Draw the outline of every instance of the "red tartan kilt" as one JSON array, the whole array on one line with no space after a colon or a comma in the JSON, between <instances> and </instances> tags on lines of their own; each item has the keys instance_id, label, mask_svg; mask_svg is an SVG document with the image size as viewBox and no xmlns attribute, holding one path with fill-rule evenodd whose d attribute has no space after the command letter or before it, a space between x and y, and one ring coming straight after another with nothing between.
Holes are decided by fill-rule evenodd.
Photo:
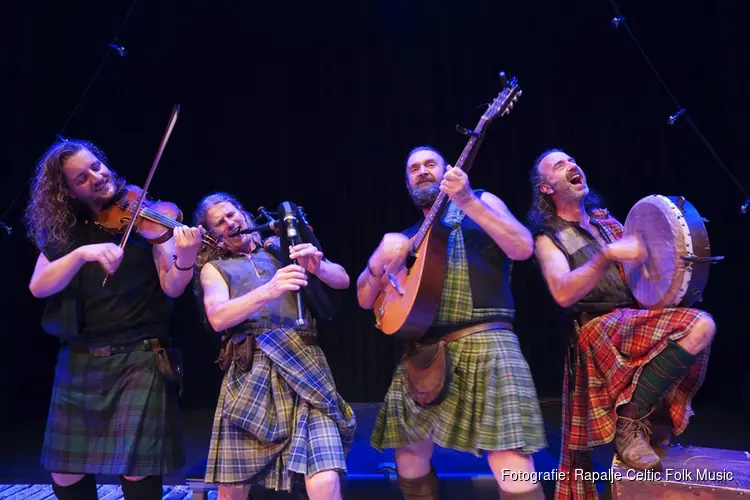
<instances>
[{"instance_id":1,"label":"red tartan kilt","mask_svg":"<svg viewBox=\"0 0 750 500\"><path fill-rule=\"evenodd\" d=\"M686 308L669 308L660 310L632 309L618 309L590 321L581 328L577 343L581 357L578 369L585 372L576 375L576 387L585 384L588 389L588 407L584 413L591 419L609 412L608 422L594 422L592 440L602 442L614 428L614 408L630 400L642 367L661 352L669 341L676 341L683 337L702 319L711 320L710 314L701 310ZM685 404L693 397L705 376L708 348L698 358L686 377L667 398L667 403L684 403L673 406L670 410L676 434L682 432L687 423L687 415L681 414Z\"/></svg>"}]
</instances>

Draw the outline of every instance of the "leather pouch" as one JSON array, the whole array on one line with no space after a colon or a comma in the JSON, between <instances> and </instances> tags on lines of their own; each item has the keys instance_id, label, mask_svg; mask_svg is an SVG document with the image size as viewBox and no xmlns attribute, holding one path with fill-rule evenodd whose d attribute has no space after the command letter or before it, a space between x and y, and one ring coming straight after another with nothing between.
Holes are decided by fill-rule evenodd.
<instances>
[{"instance_id":1,"label":"leather pouch","mask_svg":"<svg viewBox=\"0 0 750 500\"><path fill-rule=\"evenodd\" d=\"M426 406L439 404L445 398L451 377L451 365L449 352L444 341L440 341L434 344L426 345L413 345L407 348L405 366L409 393L418 404Z\"/></svg>"}]
</instances>

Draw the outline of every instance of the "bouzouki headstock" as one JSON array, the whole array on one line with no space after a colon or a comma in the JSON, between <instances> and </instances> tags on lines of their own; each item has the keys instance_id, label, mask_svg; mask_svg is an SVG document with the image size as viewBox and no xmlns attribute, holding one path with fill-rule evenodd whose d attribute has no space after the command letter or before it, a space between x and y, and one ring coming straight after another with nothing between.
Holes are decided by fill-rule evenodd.
<instances>
[{"instance_id":1,"label":"bouzouki headstock","mask_svg":"<svg viewBox=\"0 0 750 500\"><path fill-rule=\"evenodd\" d=\"M504 72L500 72L500 77L503 83L504 88L493 101L484 113L483 117L488 120L492 120L497 116L503 116L509 114L523 92L519 87L517 77L512 77L509 82Z\"/></svg>"}]
</instances>

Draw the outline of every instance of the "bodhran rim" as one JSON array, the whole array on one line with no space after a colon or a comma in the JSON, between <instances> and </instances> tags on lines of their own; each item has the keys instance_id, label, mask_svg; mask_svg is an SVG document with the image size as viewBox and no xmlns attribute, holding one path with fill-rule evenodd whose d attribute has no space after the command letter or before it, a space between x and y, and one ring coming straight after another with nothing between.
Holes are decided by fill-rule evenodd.
<instances>
[{"instance_id":1,"label":"bodhran rim","mask_svg":"<svg viewBox=\"0 0 750 500\"><path fill-rule=\"evenodd\" d=\"M693 205L681 196L669 196L654 194L638 200L630 210L624 224L623 236L637 232L641 234L648 249L649 255L645 264L637 264L630 262L622 263L629 289L640 306L649 309L660 309L668 307L689 307L700 299L707 280L707 267L684 260L682 256L710 256L710 249L707 232L702 218ZM696 265L702 268L696 274Z\"/></svg>"}]
</instances>

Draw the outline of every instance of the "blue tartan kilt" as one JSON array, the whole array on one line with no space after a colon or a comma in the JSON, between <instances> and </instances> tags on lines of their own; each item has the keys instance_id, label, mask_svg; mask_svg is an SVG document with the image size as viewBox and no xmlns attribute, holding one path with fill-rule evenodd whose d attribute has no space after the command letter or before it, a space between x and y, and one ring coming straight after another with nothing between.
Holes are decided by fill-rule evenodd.
<instances>
[{"instance_id":1,"label":"blue tartan kilt","mask_svg":"<svg viewBox=\"0 0 750 500\"><path fill-rule=\"evenodd\" d=\"M158 370L156 355L151 351L138 351L102 357L73 351L66 345L59 351L45 435L42 450L41 463L52 472L64 473L142 476L166 474L185 465L181 434L177 390L171 383L167 382Z\"/></svg>"}]
</instances>

